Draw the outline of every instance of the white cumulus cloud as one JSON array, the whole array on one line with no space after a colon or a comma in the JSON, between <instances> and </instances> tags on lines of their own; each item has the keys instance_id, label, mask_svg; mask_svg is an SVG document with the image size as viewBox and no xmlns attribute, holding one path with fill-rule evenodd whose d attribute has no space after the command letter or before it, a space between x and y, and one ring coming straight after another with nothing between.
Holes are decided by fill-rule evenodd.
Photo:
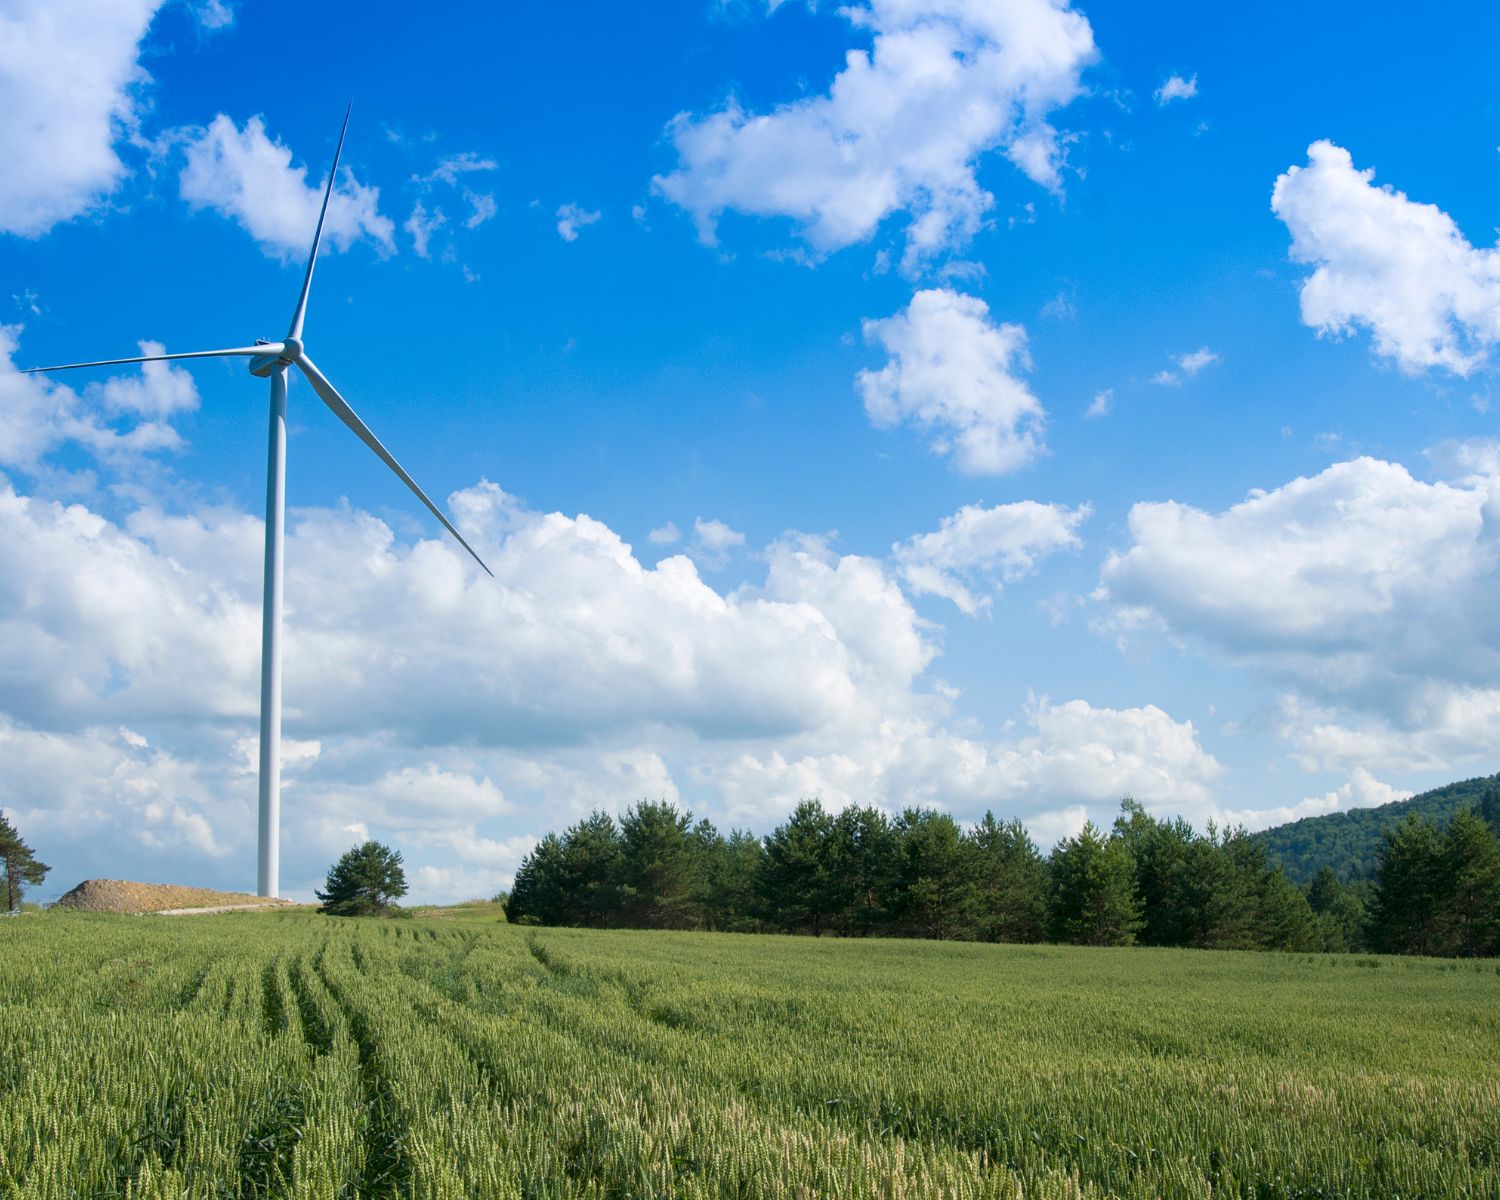
<instances>
[{"instance_id":1,"label":"white cumulus cloud","mask_svg":"<svg viewBox=\"0 0 1500 1200\"><path fill-rule=\"evenodd\" d=\"M197 407L199 398L192 376L188 371L165 362L146 362L139 365L139 374L113 376L100 383L89 385L85 393L89 398L98 400L105 409L113 413L129 413L160 420ZM165 346L160 342L140 341L138 345L141 356L166 354Z\"/></svg>"},{"instance_id":2,"label":"white cumulus cloud","mask_svg":"<svg viewBox=\"0 0 1500 1200\"><path fill-rule=\"evenodd\" d=\"M123 852L137 862L146 852L156 859L217 861L229 850L215 833L214 818L223 816L215 795L192 762L151 746L145 738L127 728L88 727L75 731L53 731L23 727L0 712L0 760L6 764L0 775L0 807L15 816L33 844L64 839L90 842L118 863Z\"/></svg>"},{"instance_id":3,"label":"white cumulus cloud","mask_svg":"<svg viewBox=\"0 0 1500 1200\"><path fill-rule=\"evenodd\" d=\"M987 808L1024 817L1045 837L1087 816L1106 821L1126 794L1199 820L1214 813L1213 786L1222 773L1222 765L1202 748L1192 722L1178 722L1154 705L1123 709L1099 708L1079 699L1057 705L1041 697L1027 706L1024 731L996 742L967 738L925 721L886 721L874 736L839 748L798 754L790 747L741 755L714 766L725 814L760 826L789 812L800 799L815 796L834 809L852 803L874 803L892 812L909 803L941 807L974 820Z\"/></svg>"},{"instance_id":4,"label":"white cumulus cloud","mask_svg":"<svg viewBox=\"0 0 1500 1200\"><path fill-rule=\"evenodd\" d=\"M966 819L1000 803L1023 816L1081 803L1112 806L1123 792L1203 806L1219 770L1191 727L1154 708L1101 709L1082 701L1034 704L1024 732L994 740L950 729L951 696L923 679L938 646L883 562L833 553L818 538L788 537L765 549L765 579L724 594L708 585L685 555L646 568L614 532L590 517L535 512L489 484L453 494L448 504L496 572L483 577L440 535L404 543L379 519L350 508L293 512L287 552L285 858L288 891L306 895L358 828L407 849L409 869L441 897L445 887L503 886L532 838L599 804L616 811L643 796L673 799L719 820L770 821L814 789L831 803L845 795L894 810L909 802L944 803ZM261 520L224 506L171 513L144 506L118 521L88 507L22 494L6 483L0 490L0 705L8 734L7 761L37 765L5 772L0 802L22 812L71 870L105 873L122 829L143 829L139 869L228 886L247 887L253 867L255 776L245 768L257 716Z\"/></svg>"},{"instance_id":5,"label":"white cumulus cloud","mask_svg":"<svg viewBox=\"0 0 1500 1200\"><path fill-rule=\"evenodd\" d=\"M1082 545L1076 531L1092 510L1087 504L1071 509L1061 505L1024 501L987 508L978 505L966 506L942 520L938 530L913 537L892 547L892 556L908 589L917 594L930 594L947 598L970 617L988 609L1002 584L1032 573L1041 557Z\"/></svg>"},{"instance_id":6,"label":"white cumulus cloud","mask_svg":"<svg viewBox=\"0 0 1500 1200\"><path fill-rule=\"evenodd\" d=\"M142 454L179 448L182 439L167 421L173 415L197 407L198 396L191 376L185 370L162 363L148 363L127 374L116 375L86 387L82 395L48 375L22 375L13 364L22 328L0 325L0 464L32 471L39 469L49 454L68 444L79 445L100 459L115 464ZM161 344L147 341L139 343L143 353L161 352Z\"/></svg>"},{"instance_id":7,"label":"white cumulus cloud","mask_svg":"<svg viewBox=\"0 0 1500 1200\"><path fill-rule=\"evenodd\" d=\"M292 150L268 136L262 117L252 116L241 130L227 115L219 114L206 128L191 132L185 144L186 162L178 180L181 197L195 209L210 209L236 221L273 257L294 261L309 252L327 177L308 183L308 166L294 166ZM394 223L379 212L379 188L359 184L346 165L331 195L324 233L324 244L343 251L361 239L369 239L385 253L394 250Z\"/></svg>"},{"instance_id":8,"label":"white cumulus cloud","mask_svg":"<svg viewBox=\"0 0 1500 1200\"><path fill-rule=\"evenodd\" d=\"M1291 671L1341 687L1399 670L1457 670L1479 649L1484 658L1469 667L1485 678L1500 662L1500 649L1482 649L1490 631L1500 632L1500 609L1491 617L1487 596L1500 533L1500 499L1488 479L1483 486L1416 481L1401 465L1361 457L1268 492L1258 491L1218 515L1175 502L1137 503L1129 514L1130 547L1107 558L1100 576L1114 604L1146 606L1176 631L1205 638L1233 653L1273 657Z\"/></svg>"},{"instance_id":9,"label":"white cumulus cloud","mask_svg":"<svg viewBox=\"0 0 1500 1200\"><path fill-rule=\"evenodd\" d=\"M138 93L150 78L139 64L140 45L162 0L11 0L0 9L0 209L0 231L37 238L59 223L89 211L118 187L127 172L115 149L120 140L138 121Z\"/></svg>"},{"instance_id":10,"label":"white cumulus cloud","mask_svg":"<svg viewBox=\"0 0 1500 1200\"><path fill-rule=\"evenodd\" d=\"M796 221L815 252L829 252L870 238L887 217L905 212L908 263L963 243L979 229L994 199L978 182L978 163L988 153L1003 153L1033 181L1047 187L1059 186L1063 140L1049 119L1082 91L1081 74L1096 55L1090 23L1064 0L872 0L838 10L855 29L870 36L870 49L851 49L827 92L782 104L765 114L747 113L735 99L710 116L679 115L668 128L681 164L675 172L654 179L655 190L692 214L704 241L714 243L717 219L726 210Z\"/></svg>"},{"instance_id":11,"label":"white cumulus cloud","mask_svg":"<svg viewBox=\"0 0 1500 1200\"><path fill-rule=\"evenodd\" d=\"M1489 764L1500 754L1500 688L1441 679L1412 681L1359 706L1311 699L1295 691L1280 696L1274 713L1278 733L1291 747L1295 758L1310 770L1346 770L1358 766L1407 771L1452 771L1464 764Z\"/></svg>"},{"instance_id":12,"label":"white cumulus cloud","mask_svg":"<svg viewBox=\"0 0 1500 1200\"><path fill-rule=\"evenodd\" d=\"M1389 186L1375 186L1373 169L1357 170L1349 151L1326 140L1310 145L1306 167L1293 166L1276 180L1271 207L1291 232L1291 259L1314 267L1301 290L1301 313L1304 323L1323 334L1343 334L1362 327L1373 334L1375 352L1410 374L1436 368L1466 376L1484 364L1500 335L1500 248L1479 249L1469 243L1450 216L1435 205L1414 201Z\"/></svg>"},{"instance_id":13,"label":"white cumulus cloud","mask_svg":"<svg viewBox=\"0 0 1500 1200\"><path fill-rule=\"evenodd\" d=\"M966 474L1000 474L1022 467L1043 452L1044 410L1019 373L1029 366L1026 333L1022 325L994 323L983 300L948 289L918 290L904 313L864 323L865 339L884 348L890 359L880 371L862 370L856 380L869 418L880 429L910 421L932 431L934 451L951 456L957 469Z\"/></svg>"},{"instance_id":14,"label":"white cumulus cloud","mask_svg":"<svg viewBox=\"0 0 1500 1200\"><path fill-rule=\"evenodd\" d=\"M1112 605L1111 623L1120 632L1157 628L1180 640L1195 641L1291 689L1280 705L1280 731L1310 766L1432 768L1500 753L1500 607L1493 602L1500 585L1500 476L1471 473L1484 455L1458 455L1470 473L1455 482L1423 482L1400 465L1365 457L1342 463L1270 491L1258 491L1218 514L1175 502L1135 504L1129 515L1129 547L1110 555L1102 567L1099 598Z\"/></svg>"}]
</instances>

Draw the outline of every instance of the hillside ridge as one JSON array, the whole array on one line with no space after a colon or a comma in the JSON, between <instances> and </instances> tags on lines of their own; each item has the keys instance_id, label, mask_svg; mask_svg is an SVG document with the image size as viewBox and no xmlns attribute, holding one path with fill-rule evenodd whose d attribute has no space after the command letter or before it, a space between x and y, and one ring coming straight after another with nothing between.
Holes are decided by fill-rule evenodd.
<instances>
[{"instance_id":1,"label":"hillside ridge","mask_svg":"<svg viewBox=\"0 0 1500 1200\"><path fill-rule=\"evenodd\" d=\"M1480 809L1487 792L1500 790L1500 774L1458 781L1400 800L1368 808L1357 808L1301 819L1254 833L1248 836L1265 847L1272 860L1281 864L1288 878L1298 883L1307 883L1326 865L1347 881L1372 874L1377 861L1384 830L1414 814L1444 823L1464 808Z\"/></svg>"}]
</instances>

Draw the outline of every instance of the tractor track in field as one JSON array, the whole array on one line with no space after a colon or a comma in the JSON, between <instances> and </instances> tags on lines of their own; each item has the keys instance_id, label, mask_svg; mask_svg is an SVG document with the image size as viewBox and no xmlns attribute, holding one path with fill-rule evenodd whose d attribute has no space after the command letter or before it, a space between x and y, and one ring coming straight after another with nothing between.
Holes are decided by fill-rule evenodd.
<instances>
[{"instance_id":1,"label":"tractor track in field","mask_svg":"<svg viewBox=\"0 0 1500 1200\"><path fill-rule=\"evenodd\" d=\"M324 964L319 963L317 969L323 984L343 1014L356 1049L361 1090L364 1098L363 1147L363 1168L356 1194L360 1200L379 1200L410 1195L413 1170L406 1148L408 1122L394 1096L391 1082L381 1069L376 1038L367 1018L333 981Z\"/></svg>"},{"instance_id":2,"label":"tractor track in field","mask_svg":"<svg viewBox=\"0 0 1500 1200\"><path fill-rule=\"evenodd\" d=\"M280 962L279 956L270 959L262 973L262 1019L266 1034L274 1038L287 1029L289 1025L285 996L281 987L278 969Z\"/></svg>"},{"instance_id":3,"label":"tractor track in field","mask_svg":"<svg viewBox=\"0 0 1500 1200\"><path fill-rule=\"evenodd\" d=\"M304 1040L318 1056L325 1056L331 1052L334 1042L334 1031L327 1026L311 994L301 959L295 959L288 969L288 980L299 1017Z\"/></svg>"}]
</instances>

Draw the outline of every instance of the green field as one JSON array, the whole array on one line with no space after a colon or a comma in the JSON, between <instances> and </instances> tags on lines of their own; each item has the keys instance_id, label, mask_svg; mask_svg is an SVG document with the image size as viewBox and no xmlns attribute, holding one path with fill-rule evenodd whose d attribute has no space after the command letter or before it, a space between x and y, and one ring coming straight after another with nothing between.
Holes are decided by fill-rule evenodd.
<instances>
[{"instance_id":1,"label":"green field","mask_svg":"<svg viewBox=\"0 0 1500 1200\"><path fill-rule=\"evenodd\" d=\"M408 921L346 921L302 913L158 919L53 913L0 922L0 1196L7 1197L913 1197L1500 1197L1500 977L1495 964L1425 960L511 928L481 908Z\"/></svg>"}]
</instances>

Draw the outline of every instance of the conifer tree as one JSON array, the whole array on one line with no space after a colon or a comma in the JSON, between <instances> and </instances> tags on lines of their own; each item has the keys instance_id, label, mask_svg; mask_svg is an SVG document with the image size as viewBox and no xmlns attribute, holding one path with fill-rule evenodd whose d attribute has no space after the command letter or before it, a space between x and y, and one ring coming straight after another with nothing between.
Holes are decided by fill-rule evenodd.
<instances>
[{"instance_id":1,"label":"conifer tree","mask_svg":"<svg viewBox=\"0 0 1500 1200\"><path fill-rule=\"evenodd\" d=\"M401 854L373 840L368 840L344 854L329 872L325 885L326 890L315 893L323 903L319 911L330 915L353 916L387 915L395 909L394 901L407 893Z\"/></svg>"},{"instance_id":2,"label":"conifer tree","mask_svg":"<svg viewBox=\"0 0 1500 1200\"><path fill-rule=\"evenodd\" d=\"M1441 946L1444 953L1468 957L1493 954L1500 950L1500 843L1485 822L1472 811L1464 810L1454 816L1446 829L1442 844L1440 872L1444 895Z\"/></svg>"},{"instance_id":3,"label":"conifer tree","mask_svg":"<svg viewBox=\"0 0 1500 1200\"><path fill-rule=\"evenodd\" d=\"M807 931L819 936L823 931L830 911L830 882L832 820L815 798L799 803L790 818L766 837L764 854L757 882L757 894L765 919L777 928L789 931Z\"/></svg>"},{"instance_id":4,"label":"conifer tree","mask_svg":"<svg viewBox=\"0 0 1500 1200\"><path fill-rule=\"evenodd\" d=\"M1323 867L1308 886L1307 897L1315 918L1314 937L1318 949L1328 952L1355 952L1365 949L1366 906L1360 889L1343 882L1331 867Z\"/></svg>"},{"instance_id":5,"label":"conifer tree","mask_svg":"<svg viewBox=\"0 0 1500 1200\"><path fill-rule=\"evenodd\" d=\"M751 932L759 927L753 912L756 908L755 883L765 851L759 838L744 830L732 830L728 838L720 837L715 830L711 839L704 836L702 829L708 822L701 822L697 834L705 859L704 873L705 879L703 907L706 925L712 929L735 932Z\"/></svg>"},{"instance_id":6,"label":"conifer tree","mask_svg":"<svg viewBox=\"0 0 1500 1200\"><path fill-rule=\"evenodd\" d=\"M1182 817L1161 821L1149 815L1140 803L1126 796L1114 825L1114 836L1130 853L1143 921L1136 940L1149 945L1213 947L1239 947L1250 943L1250 894L1212 823L1207 836L1199 835Z\"/></svg>"},{"instance_id":7,"label":"conifer tree","mask_svg":"<svg viewBox=\"0 0 1500 1200\"><path fill-rule=\"evenodd\" d=\"M608 813L595 812L568 829L562 839L557 888L562 905L558 924L600 928L619 922L621 901L622 840L619 828Z\"/></svg>"},{"instance_id":8,"label":"conifer tree","mask_svg":"<svg viewBox=\"0 0 1500 1200\"><path fill-rule=\"evenodd\" d=\"M850 805L833 818L829 836L829 880L830 918L844 936L867 936L880 930L889 919L897 882L899 844L896 833L886 815L873 807L859 807Z\"/></svg>"},{"instance_id":9,"label":"conifer tree","mask_svg":"<svg viewBox=\"0 0 1500 1200\"><path fill-rule=\"evenodd\" d=\"M5 868L7 912L19 912L24 886L41 885L50 869L47 865L39 861L6 814L0 810L0 861Z\"/></svg>"},{"instance_id":10,"label":"conifer tree","mask_svg":"<svg viewBox=\"0 0 1500 1200\"><path fill-rule=\"evenodd\" d=\"M556 834L548 832L522 860L505 906L507 920L513 924L530 924L555 925L564 923L566 903L562 888L564 852L562 841Z\"/></svg>"},{"instance_id":11,"label":"conifer tree","mask_svg":"<svg viewBox=\"0 0 1500 1200\"><path fill-rule=\"evenodd\" d=\"M1133 944L1142 921L1129 850L1123 840L1105 837L1090 821L1077 836L1061 842L1051 856L1052 918L1053 935L1059 941L1098 946Z\"/></svg>"},{"instance_id":12,"label":"conifer tree","mask_svg":"<svg viewBox=\"0 0 1500 1200\"><path fill-rule=\"evenodd\" d=\"M1265 869L1265 857L1255 855L1258 848L1236 832L1224 834L1210 821L1206 835L1193 839L1181 867L1181 885L1177 901L1181 912L1177 923L1184 936L1173 944L1209 949L1250 949L1260 945L1260 887Z\"/></svg>"},{"instance_id":13,"label":"conifer tree","mask_svg":"<svg viewBox=\"0 0 1500 1200\"><path fill-rule=\"evenodd\" d=\"M1259 873L1256 900L1255 948L1299 952L1313 951L1320 948L1318 925L1305 893L1287 878L1280 866L1263 868Z\"/></svg>"},{"instance_id":14,"label":"conifer tree","mask_svg":"<svg viewBox=\"0 0 1500 1200\"><path fill-rule=\"evenodd\" d=\"M1315 914L1321 916L1332 909L1346 887L1332 867L1323 866L1308 885L1307 892L1309 902Z\"/></svg>"},{"instance_id":15,"label":"conifer tree","mask_svg":"<svg viewBox=\"0 0 1500 1200\"><path fill-rule=\"evenodd\" d=\"M701 840L691 836L691 814L682 812L669 802L642 801L627 811L620 824L621 896L620 909L623 923L634 928L690 929L700 923L698 906L704 886L703 857L700 852Z\"/></svg>"},{"instance_id":16,"label":"conifer tree","mask_svg":"<svg viewBox=\"0 0 1500 1200\"><path fill-rule=\"evenodd\" d=\"M1372 936L1376 948L1389 953L1432 954L1440 952L1442 927L1442 839L1435 824L1429 819L1420 819L1410 813L1406 820L1386 830L1376 872L1376 887L1372 917Z\"/></svg>"},{"instance_id":17,"label":"conifer tree","mask_svg":"<svg viewBox=\"0 0 1500 1200\"><path fill-rule=\"evenodd\" d=\"M1047 866L1038 849L1019 818L1000 824L988 810L971 835L978 855L979 902L979 935L986 940L1000 942L1034 942L1042 940L1046 933L1047 915Z\"/></svg>"},{"instance_id":18,"label":"conifer tree","mask_svg":"<svg viewBox=\"0 0 1500 1200\"><path fill-rule=\"evenodd\" d=\"M980 915L979 858L974 842L965 837L951 816L930 810L907 809L895 825L900 844L898 888L894 906L904 927L915 935L943 940L973 938Z\"/></svg>"},{"instance_id":19,"label":"conifer tree","mask_svg":"<svg viewBox=\"0 0 1500 1200\"><path fill-rule=\"evenodd\" d=\"M1496 835L1500 838L1500 788L1491 782L1485 789L1480 798L1478 809L1478 814Z\"/></svg>"}]
</instances>

